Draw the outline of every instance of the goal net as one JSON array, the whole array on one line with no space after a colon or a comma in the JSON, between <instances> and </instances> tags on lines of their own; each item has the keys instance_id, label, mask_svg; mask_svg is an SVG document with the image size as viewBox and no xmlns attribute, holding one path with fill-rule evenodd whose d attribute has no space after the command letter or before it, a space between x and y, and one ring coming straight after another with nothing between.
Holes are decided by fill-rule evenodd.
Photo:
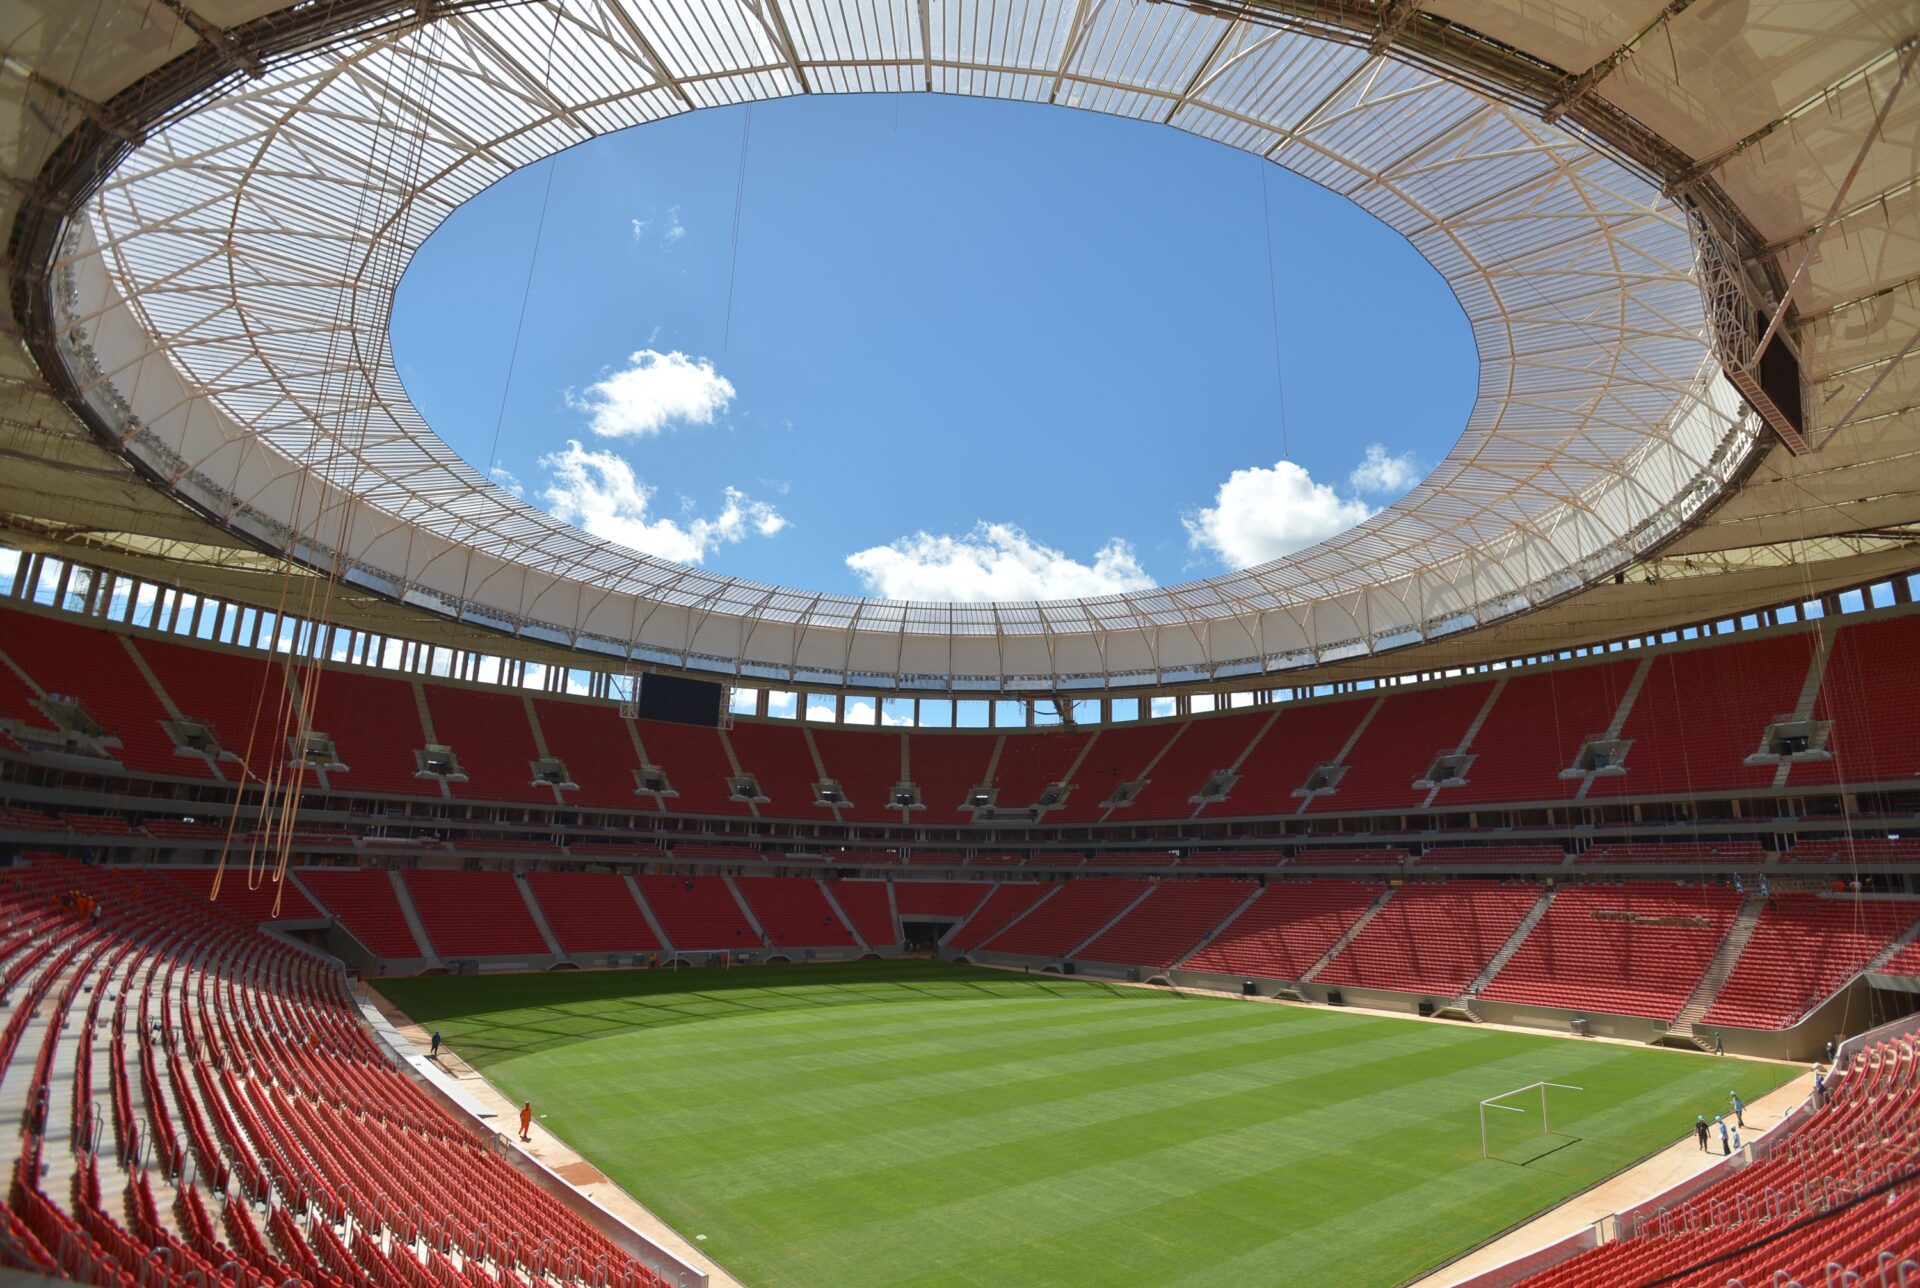
<instances>
[{"instance_id":1,"label":"goal net","mask_svg":"<svg viewBox=\"0 0 1920 1288\"><path fill-rule=\"evenodd\" d=\"M1584 1088L1542 1081L1530 1084L1480 1101L1480 1126L1483 1158L1524 1165L1555 1151L1577 1138L1567 1132L1554 1130L1548 1091L1579 1092Z\"/></svg>"}]
</instances>

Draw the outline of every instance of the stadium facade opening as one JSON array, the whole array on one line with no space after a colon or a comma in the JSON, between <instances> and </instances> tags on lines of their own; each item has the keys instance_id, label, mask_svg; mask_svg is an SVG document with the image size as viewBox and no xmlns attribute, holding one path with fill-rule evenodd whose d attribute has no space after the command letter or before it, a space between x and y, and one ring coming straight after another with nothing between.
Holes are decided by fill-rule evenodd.
<instances>
[{"instance_id":1,"label":"stadium facade opening","mask_svg":"<svg viewBox=\"0 0 1920 1288\"><path fill-rule=\"evenodd\" d=\"M548 59L525 10L463 9L440 23L288 62L228 88L123 152L58 251L60 363L131 455L239 531L368 587L456 618L613 656L707 671L872 677L886 685L1097 687L1293 669L1418 644L1527 612L1603 579L1682 532L1741 470L1761 431L1716 362L1700 283L1719 251L1647 175L1577 135L1438 75L1343 43L1237 24L1221 46L1216 18L1169 6L1102 15L1076 42L1009 43L985 68L930 72L912 28L825 44L820 78L783 71L779 37L722 7L679 15L688 25L641 41L620 21L562 23L570 57ZM886 603L752 584L619 551L514 500L447 449L406 400L392 371L385 324L398 272L448 211L514 169L595 135L707 104L799 93L819 79L824 89L985 93L1144 116L1258 153L1349 198L1404 235L1445 277L1470 318L1481 359L1480 395L1458 444L1419 487L1371 521L1289 559L1196 583L1080 601L969 606ZM1184 89L1134 49L1182 50ZM662 40L691 66L663 80L651 55ZM228 213L217 228L191 217L211 198Z\"/></svg>"}]
</instances>

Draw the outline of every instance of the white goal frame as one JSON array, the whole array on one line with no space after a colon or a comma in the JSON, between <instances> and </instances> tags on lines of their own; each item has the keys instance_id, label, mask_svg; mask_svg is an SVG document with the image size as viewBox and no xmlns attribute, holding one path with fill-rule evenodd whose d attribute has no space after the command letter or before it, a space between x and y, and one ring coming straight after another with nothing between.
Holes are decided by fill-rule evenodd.
<instances>
[{"instance_id":1,"label":"white goal frame","mask_svg":"<svg viewBox=\"0 0 1920 1288\"><path fill-rule=\"evenodd\" d=\"M1584 1087L1540 1081L1479 1101L1483 1160L1490 1157L1487 1123L1487 1113L1490 1108L1498 1111L1524 1113L1523 1109L1497 1103L1538 1089L1540 1096L1543 1135L1551 1135L1547 1092L1549 1088L1577 1091L1583 1091Z\"/></svg>"}]
</instances>

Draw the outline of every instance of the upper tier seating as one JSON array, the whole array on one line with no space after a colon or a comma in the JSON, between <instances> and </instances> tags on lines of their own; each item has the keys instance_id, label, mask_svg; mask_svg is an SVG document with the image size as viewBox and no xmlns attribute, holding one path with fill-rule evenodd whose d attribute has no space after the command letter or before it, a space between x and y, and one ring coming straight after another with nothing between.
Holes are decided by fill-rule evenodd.
<instances>
[{"instance_id":1,"label":"upper tier seating","mask_svg":"<svg viewBox=\"0 0 1920 1288\"><path fill-rule=\"evenodd\" d=\"M896 947L900 941L887 881L868 879L846 879L826 881L826 887L857 934L869 948Z\"/></svg>"},{"instance_id":2,"label":"upper tier seating","mask_svg":"<svg viewBox=\"0 0 1920 1288\"><path fill-rule=\"evenodd\" d=\"M1163 882L1076 955L1088 960L1139 965L1157 970L1168 968L1191 951L1259 887L1252 881L1212 879Z\"/></svg>"},{"instance_id":3,"label":"upper tier seating","mask_svg":"<svg viewBox=\"0 0 1920 1288\"><path fill-rule=\"evenodd\" d=\"M1183 965L1186 969L1298 981L1365 913L1386 886L1377 882L1320 879L1273 883Z\"/></svg>"},{"instance_id":4,"label":"upper tier seating","mask_svg":"<svg viewBox=\"0 0 1920 1288\"><path fill-rule=\"evenodd\" d=\"M278 728L275 718L288 700L283 659L265 655L227 652L142 636L135 647L183 718L208 725L223 751L250 767L255 776L264 777L275 761L285 761L291 749L274 733ZM240 764L222 761L221 774L231 781L241 778ZM73 696L89 702L92 694L85 690Z\"/></svg>"},{"instance_id":5,"label":"upper tier seating","mask_svg":"<svg viewBox=\"0 0 1920 1288\"><path fill-rule=\"evenodd\" d=\"M992 938L1044 900L1060 892L1060 886L1033 882L1004 882L996 886L948 942L949 947L961 952L966 952Z\"/></svg>"},{"instance_id":6,"label":"upper tier seating","mask_svg":"<svg viewBox=\"0 0 1920 1288\"><path fill-rule=\"evenodd\" d=\"M1554 667L1535 673L1509 673L1494 706L1468 749L1474 757L1465 774L1465 784L1443 788L1438 802L1451 806L1489 802L1566 801L1577 795L1581 780L1559 778L1560 771L1572 766L1584 740L1606 732L1638 666L1637 658L1580 667Z\"/></svg>"},{"instance_id":7,"label":"upper tier seating","mask_svg":"<svg viewBox=\"0 0 1920 1288\"><path fill-rule=\"evenodd\" d=\"M1147 881L1127 878L1097 877L1071 881L1031 914L981 946L985 951L1051 957L1065 957L1149 888Z\"/></svg>"},{"instance_id":8,"label":"upper tier seating","mask_svg":"<svg viewBox=\"0 0 1920 1288\"><path fill-rule=\"evenodd\" d=\"M673 794L656 807L652 796L635 796L639 809L659 809L670 814L700 816L736 816L749 814L752 808L744 801L733 799L727 781L736 773L719 730L657 721L632 721L649 763L664 771Z\"/></svg>"},{"instance_id":9,"label":"upper tier seating","mask_svg":"<svg viewBox=\"0 0 1920 1288\"><path fill-rule=\"evenodd\" d=\"M837 811L843 820L859 822L900 822L903 813L891 805L893 791L902 781L904 735L894 730L854 730L823 726L808 729L825 771L825 777L838 783L848 803Z\"/></svg>"},{"instance_id":10,"label":"upper tier seating","mask_svg":"<svg viewBox=\"0 0 1920 1288\"><path fill-rule=\"evenodd\" d=\"M453 795L463 799L525 802L553 806L557 800L552 786L534 781L532 764L540 758L527 713L527 699L517 695L432 685L423 687L436 742L451 747L468 781L449 784Z\"/></svg>"},{"instance_id":11,"label":"upper tier seating","mask_svg":"<svg viewBox=\"0 0 1920 1288\"><path fill-rule=\"evenodd\" d=\"M32 921L39 942L18 981L26 1005L11 1014L0 1044L0 1073L26 1104L41 1104L44 1129L20 1133L0 1246L0 1265L123 1288L268 1288L303 1283L349 1288L624 1285L664 1288L664 1282L493 1151L488 1128L451 1116L397 1068L362 1027L338 968L143 872L103 869L36 854L27 866L0 870L0 922ZM72 890L101 906L101 921L49 901Z\"/></svg>"},{"instance_id":12,"label":"upper tier seating","mask_svg":"<svg viewBox=\"0 0 1920 1288\"><path fill-rule=\"evenodd\" d=\"M213 774L204 758L180 754L160 724L170 716L122 642L128 637L98 630L73 619L1 619L30 629L8 630L0 647L47 692L77 698L92 717L123 744L114 754L127 768L140 773L205 779ZM0 715L28 715L24 702L18 710L0 708ZM46 722L35 713L31 723L43 727Z\"/></svg>"},{"instance_id":13,"label":"upper tier seating","mask_svg":"<svg viewBox=\"0 0 1920 1288\"><path fill-rule=\"evenodd\" d=\"M714 876L684 877L659 875L641 875L634 878L646 902L673 948L682 952L722 950L743 951L757 950L762 946L724 878Z\"/></svg>"},{"instance_id":14,"label":"upper tier seating","mask_svg":"<svg viewBox=\"0 0 1920 1288\"><path fill-rule=\"evenodd\" d=\"M725 730L621 718L611 700L558 697L332 666L297 681L313 694L313 729L330 736L343 769L325 771L328 793L499 802L686 817L901 823L890 797L903 772L922 802L903 821L924 827L971 824L973 789L989 787L1000 810L1030 809L1052 782L1070 785L1065 803L1044 814L1045 826L1392 812L1565 801L1586 783L1561 777L1586 739L1606 732L1635 675L1646 674L1626 717L1624 773L1593 778L1586 799L1595 803L1695 793L1772 792L1776 765L1745 766L1769 723L1794 712L1806 683L1814 632L1800 628L1779 634L1704 640L1636 655L1611 654L1426 686L1393 687L1257 708L1080 728L900 730L744 717ZM169 698L186 717L208 723L227 754L251 757L256 775L289 754L278 717L287 701L288 658L203 645L16 608L0 608L7 653L45 688L68 690L122 737L128 772L209 778L200 758L176 755L160 724ZM1910 783L1920 749L1920 698L1872 677L1896 674L1920 647L1920 613L1839 626L1815 715L1832 720L1834 760L1795 763L1789 789L1865 780ZM447 785L416 776L414 753L432 740L452 746L469 780ZM0 666L0 716L48 729L18 673ZM1458 750L1481 712L1462 786L1418 789L1440 755ZM533 778L543 747L578 785L561 793ZM1239 764L1225 799L1194 801L1210 775ZM1304 797L1311 771L1322 764L1345 767L1334 788ZM663 773L671 796L638 793L635 772L648 765ZM750 774L769 798L756 804L734 799L729 778ZM851 804L832 809L814 799L822 776L838 781ZM1130 804L1109 806L1116 789L1142 783Z\"/></svg>"},{"instance_id":15,"label":"upper tier seating","mask_svg":"<svg viewBox=\"0 0 1920 1288\"><path fill-rule=\"evenodd\" d=\"M1493 689L1491 681L1387 691L1384 701L1344 761L1349 767L1332 793L1311 799L1309 811L1316 814L1389 809L1407 810L1421 806L1431 789L1412 786L1415 781L1425 779L1436 757L1456 750Z\"/></svg>"},{"instance_id":16,"label":"upper tier seating","mask_svg":"<svg viewBox=\"0 0 1920 1288\"><path fill-rule=\"evenodd\" d=\"M528 909L518 881L510 872L473 872L438 869L421 869L404 872L404 880L412 903L439 956L450 957L501 955L545 955L551 951Z\"/></svg>"},{"instance_id":17,"label":"upper tier seating","mask_svg":"<svg viewBox=\"0 0 1920 1288\"><path fill-rule=\"evenodd\" d=\"M272 863L250 876L244 854L236 854L229 861L220 877L217 897L209 901L221 911L240 920L256 923L271 920L318 920L324 916L292 879L275 882ZM168 867L153 869L155 874L202 900L213 894L217 869L212 867Z\"/></svg>"},{"instance_id":18,"label":"upper tier seating","mask_svg":"<svg viewBox=\"0 0 1920 1288\"><path fill-rule=\"evenodd\" d=\"M855 939L827 899L818 880L812 877L741 877L734 883L774 948L781 949L855 946Z\"/></svg>"},{"instance_id":19,"label":"upper tier seating","mask_svg":"<svg viewBox=\"0 0 1920 1288\"><path fill-rule=\"evenodd\" d=\"M308 867L297 870L295 875L319 903L374 955L385 958L418 958L432 955L430 950L417 942L398 901L390 873L381 869L331 868Z\"/></svg>"},{"instance_id":20,"label":"upper tier seating","mask_svg":"<svg viewBox=\"0 0 1920 1288\"><path fill-rule=\"evenodd\" d=\"M1547 913L1482 993L1487 999L1649 1017L1671 1021L1679 1015L1715 957L1741 907L1742 896L1730 887L1673 885L1648 882L1619 886L1582 886L1559 889Z\"/></svg>"},{"instance_id":21,"label":"upper tier seating","mask_svg":"<svg viewBox=\"0 0 1920 1288\"><path fill-rule=\"evenodd\" d=\"M1024 809L1036 805L1047 788L1054 783L1069 781L1069 773L1092 737L1085 732L1056 730L1031 733L1014 732L1001 737L992 785L996 790L995 802L1002 809Z\"/></svg>"},{"instance_id":22,"label":"upper tier seating","mask_svg":"<svg viewBox=\"0 0 1920 1288\"><path fill-rule=\"evenodd\" d=\"M1898 1269L1920 1254L1920 1197L1910 1185L1887 1185L1912 1169L1913 1125L1920 1112L1920 1065L1911 1036L1870 1045L1830 1082L1826 1105L1781 1127L1755 1146L1755 1161L1746 1167L1723 1166L1708 1186L1619 1232L1617 1238L1519 1281L1526 1288L1625 1288L1659 1284L1717 1288L1730 1284L1895 1284Z\"/></svg>"},{"instance_id":23,"label":"upper tier seating","mask_svg":"<svg viewBox=\"0 0 1920 1288\"><path fill-rule=\"evenodd\" d=\"M916 823L945 827L960 823L969 818L968 793L985 782L998 739L994 737L957 731L932 732L918 731L908 735L909 772L920 793L923 809L916 812Z\"/></svg>"},{"instance_id":24,"label":"upper tier seating","mask_svg":"<svg viewBox=\"0 0 1920 1288\"><path fill-rule=\"evenodd\" d=\"M1744 758L1760 750L1768 724L1793 711L1809 670L1814 638L1805 632L1777 637L1727 640L1710 646L1655 655L1620 736L1632 742L1624 761L1626 773L1594 778L1588 798L1691 794L1770 788L1775 772L1774 765L1745 766Z\"/></svg>"},{"instance_id":25,"label":"upper tier seating","mask_svg":"<svg viewBox=\"0 0 1920 1288\"><path fill-rule=\"evenodd\" d=\"M1890 677L1911 678L1916 650L1914 617L1901 617L1843 626L1837 634L1823 677L1813 717L1832 722L1828 744L1833 760L1797 762L1792 768L1788 785L1795 788L1840 782L1855 784L1886 782L1913 787L1920 760L1920 697L1913 683L1890 682Z\"/></svg>"},{"instance_id":26,"label":"upper tier seating","mask_svg":"<svg viewBox=\"0 0 1920 1288\"><path fill-rule=\"evenodd\" d=\"M313 729L334 739L334 750L347 769L329 773L330 783L345 791L400 795L438 795L438 784L414 776L419 767L414 754L428 743L419 720L416 690L410 681L331 668L322 675L313 696Z\"/></svg>"},{"instance_id":27,"label":"upper tier seating","mask_svg":"<svg viewBox=\"0 0 1920 1288\"><path fill-rule=\"evenodd\" d=\"M537 873L528 874L527 879L551 931L563 949L570 953L656 952L662 948L623 875L607 873Z\"/></svg>"},{"instance_id":28,"label":"upper tier seating","mask_svg":"<svg viewBox=\"0 0 1920 1288\"><path fill-rule=\"evenodd\" d=\"M1492 959L1540 897L1541 887L1530 883L1507 884L1478 880L1460 880L1439 884L1416 884L1399 888L1352 940L1315 978L1317 983L1458 996Z\"/></svg>"},{"instance_id":29,"label":"upper tier seating","mask_svg":"<svg viewBox=\"0 0 1920 1288\"><path fill-rule=\"evenodd\" d=\"M1371 693L1340 701L1283 707L1273 725L1253 746L1239 770L1239 778L1224 801L1209 808L1209 816L1291 815L1300 812L1307 801L1292 794L1304 786L1313 770L1323 763L1334 763L1360 723L1374 705L1377 697Z\"/></svg>"},{"instance_id":30,"label":"upper tier seating","mask_svg":"<svg viewBox=\"0 0 1920 1288\"><path fill-rule=\"evenodd\" d=\"M833 813L826 807L815 802L814 786L821 778L808 737L809 730L792 722L760 723L741 721L723 736L735 752L743 772L754 776L761 791L771 799L759 807L763 815L792 819L832 821Z\"/></svg>"},{"instance_id":31,"label":"upper tier seating","mask_svg":"<svg viewBox=\"0 0 1920 1288\"><path fill-rule=\"evenodd\" d=\"M1049 823L1091 822L1103 818L1114 791L1147 775L1148 767L1180 729L1174 721L1158 721L1150 723L1109 727L1098 730L1073 776L1074 787L1063 806L1045 816ZM1114 811L1125 820L1140 817L1131 805Z\"/></svg>"},{"instance_id":32,"label":"upper tier seating","mask_svg":"<svg viewBox=\"0 0 1920 1288\"><path fill-rule=\"evenodd\" d=\"M1260 710L1198 716L1187 722L1181 735L1169 745L1149 774L1149 782L1127 813L1176 819L1194 816L1209 807L1192 800L1215 772L1229 769L1241 756L1271 718L1272 712Z\"/></svg>"},{"instance_id":33,"label":"upper tier seating","mask_svg":"<svg viewBox=\"0 0 1920 1288\"><path fill-rule=\"evenodd\" d=\"M1706 1023L1763 1028L1788 1027L1830 994L1920 918L1920 900L1840 897L1785 893L1772 895L1733 971L1703 1019Z\"/></svg>"},{"instance_id":34,"label":"upper tier seating","mask_svg":"<svg viewBox=\"0 0 1920 1288\"><path fill-rule=\"evenodd\" d=\"M533 709L549 755L563 763L576 789L562 793L567 802L585 807L620 810L640 809L653 798L636 795L637 781L635 773L641 766L627 724L615 708L599 702L534 699Z\"/></svg>"}]
</instances>

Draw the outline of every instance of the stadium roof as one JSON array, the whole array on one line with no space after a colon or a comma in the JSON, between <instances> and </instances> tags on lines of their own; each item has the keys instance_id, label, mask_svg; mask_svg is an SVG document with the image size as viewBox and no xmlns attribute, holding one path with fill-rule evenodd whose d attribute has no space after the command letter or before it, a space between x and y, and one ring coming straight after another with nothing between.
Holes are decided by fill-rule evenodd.
<instances>
[{"instance_id":1,"label":"stadium roof","mask_svg":"<svg viewBox=\"0 0 1920 1288\"><path fill-rule=\"evenodd\" d=\"M1210 5L1073 0L867 2L306 3L102 2L4 20L10 296L26 352L9 353L6 419L18 468L0 490L12 526L155 558L158 543L219 539L142 495L100 443L228 533L450 620L643 662L820 683L1058 689L1291 672L1406 649L1458 656L1464 639L1586 629L1627 589L1666 578L1665 611L1702 617L1910 564L1920 506L1920 297L1920 89L1909 83L1920 5L1863 4L1714 6L1508 2ZM804 93L929 91L1044 101L1161 122L1258 153L1344 194L1403 233L1449 281L1471 321L1481 357L1479 397L1463 437L1429 479L1378 517L1311 550L1244 572L1138 594L1039 604L900 604L757 585L635 554L558 523L489 482L437 438L405 399L386 344L387 309L409 255L453 207L513 169L598 134L704 106ZM1743 376L1790 283L1772 352L1737 392L1722 365Z\"/></svg>"}]
</instances>

